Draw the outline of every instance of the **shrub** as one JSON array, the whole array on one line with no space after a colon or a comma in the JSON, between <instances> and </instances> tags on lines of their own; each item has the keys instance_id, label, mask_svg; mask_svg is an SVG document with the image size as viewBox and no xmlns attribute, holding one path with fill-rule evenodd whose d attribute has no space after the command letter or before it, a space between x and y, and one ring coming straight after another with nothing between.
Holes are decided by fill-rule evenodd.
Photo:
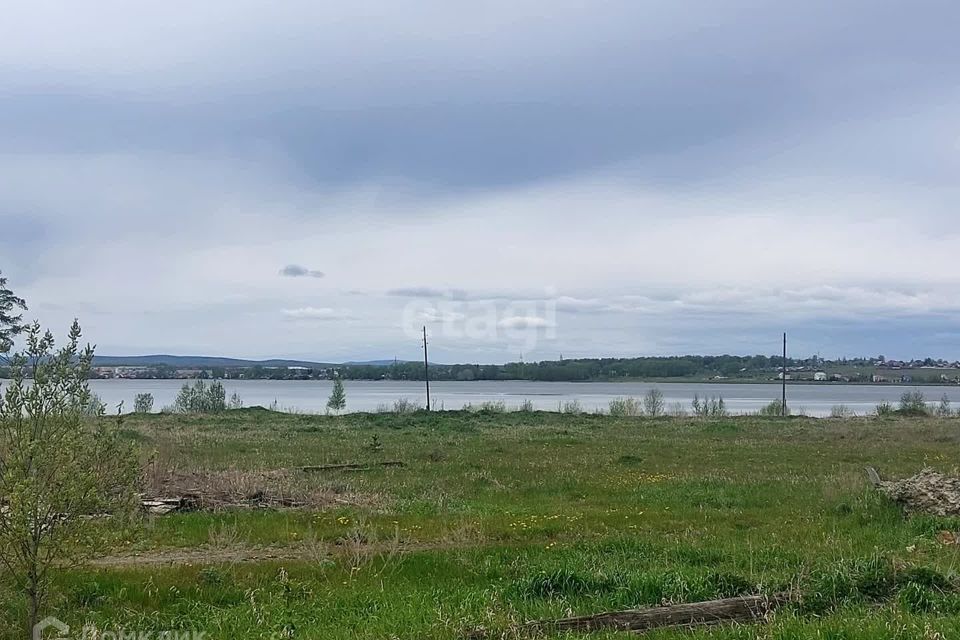
<instances>
[{"instance_id":1,"label":"shrub","mask_svg":"<svg viewBox=\"0 0 960 640\"><path fill-rule=\"evenodd\" d=\"M233 392L227 405L227 409L240 409L244 407L244 403L238 393Z\"/></svg>"},{"instance_id":2,"label":"shrub","mask_svg":"<svg viewBox=\"0 0 960 640\"><path fill-rule=\"evenodd\" d=\"M413 413L418 410L419 407L410 400L406 398L400 398L395 400L393 404L392 412L396 414L408 414Z\"/></svg>"},{"instance_id":3,"label":"shrub","mask_svg":"<svg viewBox=\"0 0 960 640\"><path fill-rule=\"evenodd\" d=\"M644 412L651 417L658 417L664 415L664 399L663 394L658 388L654 387L647 392L643 399Z\"/></svg>"},{"instance_id":4,"label":"shrub","mask_svg":"<svg viewBox=\"0 0 960 640\"><path fill-rule=\"evenodd\" d=\"M951 417L954 415L951 406L951 402L948 395L944 394L941 399L935 411L935 412L938 417Z\"/></svg>"},{"instance_id":5,"label":"shrub","mask_svg":"<svg viewBox=\"0 0 960 640\"><path fill-rule=\"evenodd\" d=\"M918 390L902 393L900 401L898 412L903 415L912 416L924 416L929 414L929 410L926 404L924 394Z\"/></svg>"},{"instance_id":6,"label":"shrub","mask_svg":"<svg viewBox=\"0 0 960 640\"><path fill-rule=\"evenodd\" d=\"M134 403L134 413L152 413L154 402L154 397L149 393L140 393L135 396Z\"/></svg>"},{"instance_id":7,"label":"shrub","mask_svg":"<svg viewBox=\"0 0 960 640\"><path fill-rule=\"evenodd\" d=\"M779 417L782 415L790 416L790 410L788 406L785 413L783 410L784 406L783 405L782 400L778 399L769 403L760 409L759 415L765 417Z\"/></svg>"},{"instance_id":8,"label":"shrub","mask_svg":"<svg viewBox=\"0 0 960 640\"><path fill-rule=\"evenodd\" d=\"M517 410L520 412L530 413L535 411L534 405L532 401L528 399L524 399L522 403L519 406Z\"/></svg>"},{"instance_id":9,"label":"shrub","mask_svg":"<svg viewBox=\"0 0 960 640\"><path fill-rule=\"evenodd\" d=\"M694 416L705 418L718 418L727 417L728 415L722 396L715 397L709 397L702 400L696 394L691 405Z\"/></svg>"},{"instance_id":10,"label":"shrub","mask_svg":"<svg viewBox=\"0 0 960 640\"><path fill-rule=\"evenodd\" d=\"M564 402L560 407L560 412L565 414L578 415L583 414L583 409L579 401L575 399L568 401Z\"/></svg>"},{"instance_id":11,"label":"shrub","mask_svg":"<svg viewBox=\"0 0 960 640\"><path fill-rule=\"evenodd\" d=\"M834 405L831 409L830 418L839 418L843 419L852 417L855 415L851 408L845 405L842 404L838 405Z\"/></svg>"},{"instance_id":12,"label":"shrub","mask_svg":"<svg viewBox=\"0 0 960 640\"><path fill-rule=\"evenodd\" d=\"M506 413L507 408L505 402L501 401L485 401L479 405L477 410L486 413Z\"/></svg>"},{"instance_id":13,"label":"shrub","mask_svg":"<svg viewBox=\"0 0 960 640\"><path fill-rule=\"evenodd\" d=\"M198 380L191 386L188 382L183 385L175 401L174 410L178 413L196 413L203 414L220 412L226 410L226 396L224 387L218 380L207 385L203 380Z\"/></svg>"},{"instance_id":14,"label":"shrub","mask_svg":"<svg viewBox=\"0 0 960 640\"><path fill-rule=\"evenodd\" d=\"M612 400L609 404L609 413L611 416L624 417L633 417L643 415L643 408L640 401L635 398L629 397L622 397Z\"/></svg>"},{"instance_id":15,"label":"shrub","mask_svg":"<svg viewBox=\"0 0 960 640\"><path fill-rule=\"evenodd\" d=\"M894 414L894 408L888 401L884 400L875 407L875 412L878 417L886 417Z\"/></svg>"},{"instance_id":16,"label":"shrub","mask_svg":"<svg viewBox=\"0 0 960 640\"><path fill-rule=\"evenodd\" d=\"M96 393L90 391L88 398L82 407L82 414L87 417L95 417L100 416L106 411L106 405Z\"/></svg>"}]
</instances>

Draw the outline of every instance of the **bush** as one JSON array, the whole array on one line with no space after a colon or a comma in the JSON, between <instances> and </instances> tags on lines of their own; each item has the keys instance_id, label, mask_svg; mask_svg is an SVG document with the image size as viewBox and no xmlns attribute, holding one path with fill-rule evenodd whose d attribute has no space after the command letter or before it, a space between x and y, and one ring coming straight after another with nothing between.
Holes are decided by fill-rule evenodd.
<instances>
[{"instance_id":1,"label":"bush","mask_svg":"<svg viewBox=\"0 0 960 640\"><path fill-rule=\"evenodd\" d=\"M231 396L227 406L228 409L240 409L244 407L244 403L238 393L234 392Z\"/></svg>"},{"instance_id":2,"label":"bush","mask_svg":"<svg viewBox=\"0 0 960 640\"><path fill-rule=\"evenodd\" d=\"M663 393L657 388L655 387L650 389L643 399L644 412L651 417L658 417L664 415L664 400Z\"/></svg>"},{"instance_id":3,"label":"bush","mask_svg":"<svg viewBox=\"0 0 960 640\"><path fill-rule=\"evenodd\" d=\"M722 396L706 398L702 400L696 394L691 404L693 415L702 418L718 418L727 417L728 415Z\"/></svg>"},{"instance_id":4,"label":"bush","mask_svg":"<svg viewBox=\"0 0 960 640\"><path fill-rule=\"evenodd\" d=\"M941 399L935 411L936 415L939 417L951 417L955 414L952 412L951 402L948 395L944 394Z\"/></svg>"},{"instance_id":5,"label":"bush","mask_svg":"<svg viewBox=\"0 0 960 640\"><path fill-rule=\"evenodd\" d=\"M875 412L878 417L886 417L894 414L895 411L893 407L889 402L884 400L875 407Z\"/></svg>"},{"instance_id":6,"label":"bush","mask_svg":"<svg viewBox=\"0 0 960 640\"><path fill-rule=\"evenodd\" d=\"M531 413L535 411L534 405L532 401L528 399L524 399L522 403L519 406L517 410L520 412Z\"/></svg>"},{"instance_id":7,"label":"bush","mask_svg":"<svg viewBox=\"0 0 960 640\"><path fill-rule=\"evenodd\" d=\"M420 408L407 398L401 398L394 401L392 409L392 412L396 414L408 414L413 413Z\"/></svg>"},{"instance_id":8,"label":"bush","mask_svg":"<svg viewBox=\"0 0 960 640\"><path fill-rule=\"evenodd\" d=\"M609 415L619 417L633 417L643 415L643 409L640 401L635 398L629 397L613 399L609 404Z\"/></svg>"},{"instance_id":9,"label":"bush","mask_svg":"<svg viewBox=\"0 0 960 640\"><path fill-rule=\"evenodd\" d=\"M223 386L218 380L207 385L203 380L198 380L192 387L188 382L183 385L175 401L174 411L178 413L194 413L203 414L223 412L226 408L226 394Z\"/></svg>"},{"instance_id":10,"label":"bush","mask_svg":"<svg viewBox=\"0 0 960 640\"><path fill-rule=\"evenodd\" d=\"M898 412L903 415L910 416L925 416L929 414L929 410L925 401L924 395L920 390L916 390L909 392L905 392L901 397Z\"/></svg>"},{"instance_id":11,"label":"bush","mask_svg":"<svg viewBox=\"0 0 960 640\"><path fill-rule=\"evenodd\" d=\"M575 415L579 415L583 413L583 409L579 401L575 399L568 401L564 402L560 407L560 413L567 414Z\"/></svg>"},{"instance_id":12,"label":"bush","mask_svg":"<svg viewBox=\"0 0 960 640\"><path fill-rule=\"evenodd\" d=\"M154 397L149 393L140 393L135 396L134 403L134 412L142 414L145 413L152 413L154 402Z\"/></svg>"},{"instance_id":13,"label":"bush","mask_svg":"<svg viewBox=\"0 0 960 640\"><path fill-rule=\"evenodd\" d=\"M106 409L106 405L96 393L90 392L87 400L83 405L82 410L82 414L87 417L97 417L102 415Z\"/></svg>"},{"instance_id":14,"label":"bush","mask_svg":"<svg viewBox=\"0 0 960 640\"><path fill-rule=\"evenodd\" d=\"M845 405L842 404L838 405L834 405L831 409L830 418L849 418L854 416L855 414L851 408Z\"/></svg>"},{"instance_id":15,"label":"bush","mask_svg":"<svg viewBox=\"0 0 960 640\"><path fill-rule=\"evenodd\" d=\"M505 402L501 401L485 401L478 406L477 411L487 413L495 413L497 414L506 413L507 409Z\"/></svg>"},{"instance_id":16,"label":"bush","mask_svg":"<svg viewBox=\"0 0 960 640\"><path fill-rule=\"evenodd\" d=\"M790 416L790 410L788 406L785 413L783 410L783 405L782 400L778 399L766 405L759 410L759 415L765 417L779 417L783 415Z\"/></svg>"}]
</instances>

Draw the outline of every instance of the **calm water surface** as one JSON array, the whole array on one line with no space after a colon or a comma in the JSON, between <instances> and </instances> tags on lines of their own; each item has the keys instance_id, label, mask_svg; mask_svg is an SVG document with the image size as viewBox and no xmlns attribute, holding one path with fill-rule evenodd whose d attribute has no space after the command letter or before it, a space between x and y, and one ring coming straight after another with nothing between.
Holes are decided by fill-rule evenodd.
<instances>
[{"instance_id":1,"label":"calm water surface","mask_svg":"<svg viewBox=\"0 0 960 640\"><path fill-rule=\"evenodd\" d=\"M688 410L693 397L722 396L730 413L752 413L780 397L780 386L773 384L612 383L580 383L512 381L475 381L471 382L431 382L431 395L436 408L459 409L468 404L476 405L488 401L502 401L512 409L529 399L537 409L556 411L561 404L576 399L586 411L606 409L613 398L628 396L641 397L655 385L663 392L667 409L679 402ZM879 402L886 401L896 404L902 393L917 387L890 385L824 385L788 385L788 403L795 412L801 410L812 416L827 416L834 405L845 405L858 414L871 413ZM224 384L228 397L234 392L240 395L245 406L276 406L282 410L322 414L332 386L330 381L313 381L225 380ZM348 411L371 411L402 398L422 405L425 400L423 382L379 381L345 381ZM155 399L155 411L172 404L184 380L91 380L91 388L112 408L122 400L126 410L132 409L134 396L139 393L152 393ZM960 408L960 386L936 387L920 387L929 402L937 402L946 393L956 408Z\"/></svg>"}]
</instances>

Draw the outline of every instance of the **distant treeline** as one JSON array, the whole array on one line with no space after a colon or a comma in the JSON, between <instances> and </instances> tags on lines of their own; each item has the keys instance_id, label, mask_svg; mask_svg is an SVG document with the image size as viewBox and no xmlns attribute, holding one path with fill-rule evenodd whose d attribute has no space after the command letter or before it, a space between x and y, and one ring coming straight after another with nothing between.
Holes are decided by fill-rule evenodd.
<instances>
[{"instance_id":1,"label":"distant treeline","mask_svg":"<svg viewBox=\"0 0 960 640\"><path fill-rule=\"evenodd\" d=\"M695 380L719 378L748 380L775 377L782 366L782 358L763 356L724 356L694 356L567 359L532 363L516 362L499 365L459 364L430 364L430 379L445 381L506 380L556 381L588 381L646 379L686 379ZM259 366L236 368L215 367L207 369L182 370L166 366L158 366L125 370L123 376L165 378L188 377L249 379L299 380L341 378L351 380L424 380L423 362L398 361L390 364L346 364L312 368L302 367L271 367ZM787 359L790 369L813 368L825 365L824 360L812 359ZM871 359L843 361L848 366L872 366Z\"/></svg>"},{"instance_id":2,"label":"distant treeline","mask_svg":"<svg viewBox=\"0 0 960 640\"><path fill-rule=\"evenodd\" d=\"M778 367L782 366L782 358L763 356L693 356L569 359L531 363L515 362L502 365L486 365L466 364L430 366L430 378L436 380L464 381L479 380L592 381L630 379L656 379L679 378L699 379L720 377L746 379L775 376ZM405 362L380 367L360 366L338 366L339 375L349 379L423 380L424 375L423 363ZM788 359L788 367L811 366L808 360Z\"/></svg>"},{"instance_id":3,"label":"distant treeline","mask_svg":"<svg viewBox=\"0 0 960 640\"><path fill-rule=\"evenodd\" d=\"M531 363L515 362L498 365L463 364L430 364L430 380L449 381L502 380L560 381L684 380L695 381L708 380L751 381L777 379L784 364L779 356L687 355L666 357L608 358L566 359ZM95 367L92 377L111 378L169 379L179 378L286 380L320 380L338 377L349 380L424 380L423 362L398 361L390 364L347 364L314 366L264 366L216 367L183 369L164 364L141 366ZM863 358L828 360L812 357L802 359L789 357L787 364L790 380L813 380L814 372L828 372L830 380L846 382L871 382L877 372L883 375L882 382L911 382L915 383L956 382L960 374L960 363L937 361L887 362L880 358ZM0 377L4 376L3 366L0 366Z\"/></svg>"}]
</instances>

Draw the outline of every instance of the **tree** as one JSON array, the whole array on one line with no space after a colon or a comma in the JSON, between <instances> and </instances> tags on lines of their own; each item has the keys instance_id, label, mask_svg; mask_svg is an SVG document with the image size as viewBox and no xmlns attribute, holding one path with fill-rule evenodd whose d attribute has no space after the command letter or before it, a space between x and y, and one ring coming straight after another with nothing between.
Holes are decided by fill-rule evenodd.
<instances>
[{"instance_id":1,"label":"tree","mask_svg":"<svg viewBox=\"0 0 960 640\"><path fill-rule=\"evenodd\" d=\"M645 414L651 417L658 417L663 415L665 404L663 394L658 388L654 387L649 390L643 399L644 410Z\"/></svg>"},{"instance_id":2,"label":"tree","mask_svg":"<svg viewBox=\"0 0 960 640\"><path fill-rule=\"evenodd\" d=\"M17 314L16 310L27 310L26 302L21 298L16 296L7 286L7 280L0 271L0 356L9 352L13 345L13 338L23 331L22 314Z\"/></svg>"},{"instance_id":3,"label":"tree","mask_svg":"<svg viewBox=\"0 0 960 640\"><path fill-rule=\"evenodd\" d=\"M140 393L135 396L134 403L134 412L137 413L143 414L152 412L154 404L154 397L149 393Z\"/></svg>"},{"instance_id":4,"label":"tree","mask_svg":"<svg viewBox=\"0 0 960 640\"><path fill-rule=\"evenodd\" d=\"M341 378L338 377L334 379L333 389L327 403L327 408L338 413L346 407L346 399L344 386Z\"/></svg>"},{"instance_id":5,"label":"tree","mask_svg":"<svg viewBox=\"0 0 960 640\"><path fill-rule=\"evenodd\" d=\"M94 352L90 346L79 349L80 327L75 320L66 345L55 351L54 337L35 323L25 327L26 345L24 352L12 357L12 375L0 402L0 494L4 503L0 513L0 565L26 599L28 631L39 621L49 590L51 570L71 567L125 533L138 506L137 489L139 473L137 458L131 444L119 438L119 422L106 421L102 408L93 420L83 417L91 395L86 382ZM28 371L33 373L32 385L27 379Z\"/></svg>"}]
</instances>

